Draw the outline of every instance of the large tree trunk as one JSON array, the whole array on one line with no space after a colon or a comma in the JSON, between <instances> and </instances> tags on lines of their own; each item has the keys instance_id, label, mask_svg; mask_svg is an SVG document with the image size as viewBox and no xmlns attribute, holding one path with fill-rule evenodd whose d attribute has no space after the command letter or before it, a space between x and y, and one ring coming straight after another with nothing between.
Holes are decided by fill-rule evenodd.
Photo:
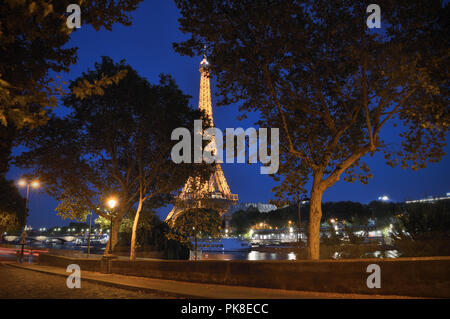
<instances>
[{"instance_id":1,"label":"large tree trunk","mask_svg":"<svg viewBox=\"0 0 450 319\"><path fill-rule=\"evenodd\" d=\"M138 225L139 221L140 213L142 209L142 200L140 200L139 204L134 220L132 231L131 243L130 248L130 260L134 261L136 257L135 254L136 238Z\"/></svg>"},{"instance_id":2,"label":"large tree trunk","mask_svg":"<svg viewBox=\"0 0 450 319\"><path fill-rule=\"evenodd\" d=\"M122 217L118 218L113 219L112 231L110 235L111 237L112 235L111 241L109 239L108 241L105 250L104 255L108 255L109 254L109 250L110 242L112 241L112 247L111 252L113 252L116 245L118 241L118 238L120 226L122 219Z\"/></svg>"},{"instance_id":3,"label":"large tree trunk","mask_svg":"<svg viewBox=\"0 0 450 319\"><path fill-rule=\"evenodd\" d=\"M308 254L308 259L314 260L318 260L320 257L320 223L322 215L321 203L323 192L318 185L313 185L310 196L310 217L308 233L308 246L307 250Z\"/></svg>"}]
</instances>

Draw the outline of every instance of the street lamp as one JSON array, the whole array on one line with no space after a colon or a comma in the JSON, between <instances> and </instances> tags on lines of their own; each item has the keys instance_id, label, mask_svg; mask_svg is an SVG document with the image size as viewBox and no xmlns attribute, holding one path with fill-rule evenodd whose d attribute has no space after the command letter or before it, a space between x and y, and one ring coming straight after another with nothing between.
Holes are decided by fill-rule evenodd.
<instances>
[{"instance_id":1,"label":"street lamp","mask_svg":"<svg viewBox=\"0 0 450 319\"><path fill-rule=\"evenodd\" d=\"M91 227L92 221L92 210L90 213L89 229L87 230L89 230L88 237L88 248L87 252L89 258L90 255L90 251L91 237L92 225Z\"/></svg>"},{"instance_id":2,"label":"street lamp","mask_svg":"<svg viewBox=\"0 0 450 319\"><path fill-rule=\"evenodd\" d=\"M111 198L109 199L108 199L107 203L110 209L114 209L115 208L117 204L117 200L115 198Z\"/></svg>"},{"instance_id":3,"label":"street lamp","mask_svg":"<svg viewBox=\"0 0 450 319\"><path fill-rule=\"evenodd\" d=\"M118 202L116 198L112 197L107 200L107 205L110 209L110 214L109 212L110 220L110 230L109 234L110 238L109 253L109 255L112 255L112 230L113 218L113 214L112 210L117 206Z\"/></svg>"},{"instance_id":4,"label":"street lamp","mask_svg":"<svg viewBox=\"0 0 450 319\"><path fill-rule=\"evenodd\" d=\"M30 186L33 188L39 188L40 184L39 181L35 180L31 181L31 182L23 178L22 178L18 181L18 185L21 187L26 187L26 197L25 216L25 220L24 224L26 229L26 221L28 213L28 204L29 198Z\"/></svg>"}]
</instances>

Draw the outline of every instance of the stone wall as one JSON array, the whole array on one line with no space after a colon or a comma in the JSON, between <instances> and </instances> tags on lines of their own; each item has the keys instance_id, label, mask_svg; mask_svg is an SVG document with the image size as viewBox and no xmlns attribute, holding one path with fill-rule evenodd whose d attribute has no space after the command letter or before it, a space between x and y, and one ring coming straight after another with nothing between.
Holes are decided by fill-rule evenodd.
<instances>
[{"instance_id":1,"label":"stone wall","mask_svg":"<svg viewBox=\"0 0 450 319\"><path fill-rule=\"evenodd\" d=\"M219 284L249 286L281 289L346 293L399 295L425 297L439 297L450 298L450 257L426 257L422 258L372 259L337 260L305 261L220 261L216 260L198 261L170 260L138 260L133 262L117 259L111 261L110 269L112 273L172 280ZM100 272L100 261L50 256L40 257L40 263L59 266L66 266L70 263L79 263L82 270L91 270L96 267ZM366 272L369 264L378 264L381 269L381 288L369 289L366 284L367 277L371 274Z\"/></svg>"},{"instance_id":2,"label":"stone wall","mask_svg":"<svg viewBox=\"0 0 450 319\"><path fill-rule=\"evenodd\" d=\"M67 266L71 264L75 264L79 265L81 270L92 271L100 271L101 262L101 258L83 258L69 257L56 255L44 254L40 254L39 259L39 265L45 265L59 267L67 268Z\"/></svg>"}]
</instances>

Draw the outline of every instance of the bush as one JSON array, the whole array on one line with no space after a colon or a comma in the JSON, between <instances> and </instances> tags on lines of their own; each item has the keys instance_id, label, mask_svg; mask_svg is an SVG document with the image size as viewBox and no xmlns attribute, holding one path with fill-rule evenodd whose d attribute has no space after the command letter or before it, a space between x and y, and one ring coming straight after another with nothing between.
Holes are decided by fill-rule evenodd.
<instances>
[{"instance_id":1,"label":"bush","mask_svg":"<svg viewBox=\"0 0 450 319\"><path fill-rule=\"evenodd\" d=\"M394 231L393 235L395 244L402 256L408 257L429 256L450 256L450 200L443 200L432 203L418 203L408 204L405 208L403 213L398 215L394 224Z\"/></svg>"},{"instance_id":2,"label":"bush","mask_svg":"<svg viewBox=\"0 0 450 319\"><path fill-rule=\"evenodd\" d=\"M150 211L144 210L139 223L137 234L136 251L139 253L161 253L161 258L174 259L189 259L189 250L187 246L180 244L173 240L168 239L166 235L169 231L169 227L165 222L161 221L157 215ZM130 212L131 218L124 217L120 226L119 237L117 246L117 251L128 252L130 248L131 238L131 234L134 215L133 217Z\"/></svg>"}]
</instances>

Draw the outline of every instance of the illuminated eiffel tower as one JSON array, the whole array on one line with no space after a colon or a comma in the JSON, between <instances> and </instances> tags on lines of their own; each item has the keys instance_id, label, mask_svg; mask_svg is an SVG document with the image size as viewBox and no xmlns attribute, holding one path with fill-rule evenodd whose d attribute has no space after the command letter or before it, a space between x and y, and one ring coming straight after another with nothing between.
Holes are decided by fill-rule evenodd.
<instances>
[{"instance_id":1,"label":"illuminated eiffel tower","mask_svg":"<svg viewBox=\"0 0 450 319\"><path fill-rule=\"evenodd\" d=\"M215 163L213 171L207 181L201 182L199 177L193 176L189 177L182 190L181 194L177 197L173 208L166 218L166 221L174 220L181 211L190 208L211 208L216 210L222 215L227 212L230 206L237 203L238 199L238 194L232 194L229 187L221 167L220 163ZM200 64L199 70L201 74L199 98L199 109L204 111L209 118L213 127L213 122L211 96L209 70L209 64L206 58L206 53L203 58ZM212 144L215 149L215 140L213 135Z\"/></svg>"}]
</instances>

